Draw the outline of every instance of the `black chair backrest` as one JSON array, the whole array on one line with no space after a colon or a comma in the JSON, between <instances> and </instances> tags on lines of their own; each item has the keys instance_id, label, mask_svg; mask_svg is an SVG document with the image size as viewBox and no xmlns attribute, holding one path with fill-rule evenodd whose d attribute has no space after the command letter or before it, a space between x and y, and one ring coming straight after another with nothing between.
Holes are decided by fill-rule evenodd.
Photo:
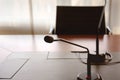
<instances>
[{"instance_id":1,"label":"black chair backrest","mask_svg":"<svg viewBox=\"0 0 120 80\"><path fill-rule=\"evenodd\" d=\"M91 34L95 34L98 32L96 32L98 28L99 21L101 16L102 11L104 7L105 6L78 6L80 7L76 6L57 6L57 11L56 22L56 26L55 33L58 34L88 34L86 35ZM104 15L101 26L99 30L99 34L105 34L106 30L104 29L106 29L105 24L105 17Z\"/></svg>"}]
</instances>

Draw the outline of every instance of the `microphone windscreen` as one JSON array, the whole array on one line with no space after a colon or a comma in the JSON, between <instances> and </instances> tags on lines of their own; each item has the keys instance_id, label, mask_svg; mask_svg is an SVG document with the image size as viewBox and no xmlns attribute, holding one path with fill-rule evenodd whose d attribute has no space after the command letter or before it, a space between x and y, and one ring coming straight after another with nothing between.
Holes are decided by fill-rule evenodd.
<instances>
[{"instance_id":1,"label":"microphone windscreen","mask_svg":"<svg viewBox=\"0 0 120 80\"><path fill-rule=\"evenodd\" d=\"M54 41L53 37L49 36L45 36L44 39L45 42L52 43Z\"/></svg>"}]
</instances>

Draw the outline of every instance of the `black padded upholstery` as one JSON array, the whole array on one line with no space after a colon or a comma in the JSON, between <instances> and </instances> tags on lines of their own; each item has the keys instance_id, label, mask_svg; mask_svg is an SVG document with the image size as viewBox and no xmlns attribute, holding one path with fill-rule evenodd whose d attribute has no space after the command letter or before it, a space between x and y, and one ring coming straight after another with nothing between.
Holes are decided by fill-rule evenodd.
<instances>
[{"instance_id":1,"label":"black padded upholstery","mask_svg":"<svg viewBox=\"0 0 120 80\"><path fill-rule=\"evenodd\" d=\"M80 7L76 6L57 6L57 10L56 23L56 29L54 30L56 34L88 34L86 35L91 34L89 35L93 34L96 34L96 30L97 31L100 18L103 8L103 6L78 6ZM99 29L99 34L105 34L107 30L106 31L105 22L105 17L103 17L102 23L100 28Z\"/></svg>"}]
</instances>

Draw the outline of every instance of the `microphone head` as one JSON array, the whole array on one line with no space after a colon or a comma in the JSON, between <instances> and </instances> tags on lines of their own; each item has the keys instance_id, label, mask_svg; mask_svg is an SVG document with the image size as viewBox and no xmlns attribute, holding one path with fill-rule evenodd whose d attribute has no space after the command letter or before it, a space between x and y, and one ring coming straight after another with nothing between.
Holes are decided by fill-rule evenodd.
<instances>
[{"instance_id":1,"label":"microphone head","mask_svg":"<svg viewBox=\"0 0 120 80\"><path fill-rule=\"evenodd\" d=\"M49 36L45 36L44 39L44 41L48 43L52 43L54 41L53 37Z\"/></svg>"}]
</instances>

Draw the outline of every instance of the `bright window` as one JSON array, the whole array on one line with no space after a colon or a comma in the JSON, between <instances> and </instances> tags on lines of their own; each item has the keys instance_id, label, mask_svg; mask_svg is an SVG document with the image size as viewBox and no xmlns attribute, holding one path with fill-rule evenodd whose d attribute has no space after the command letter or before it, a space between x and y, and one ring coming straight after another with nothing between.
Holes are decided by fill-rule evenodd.
<instances>
[{"instance_id":1,"label":"bright window","mask_svg":"<svg viewBox=\"0 0 120 80\"><path fill-rule=\"evenodd\" d=\"M41 34L48 33L51 28L51 27L55 27L56 17L56 6L58 5L81 6L92 5L90 6L100 5L104 5L104 0L0 0L0 34L32 34L32 33L37 34ZM109 2L107 2L106 15L106 20L108 26L109 24Z\"/></svg>"}]
</instances>

